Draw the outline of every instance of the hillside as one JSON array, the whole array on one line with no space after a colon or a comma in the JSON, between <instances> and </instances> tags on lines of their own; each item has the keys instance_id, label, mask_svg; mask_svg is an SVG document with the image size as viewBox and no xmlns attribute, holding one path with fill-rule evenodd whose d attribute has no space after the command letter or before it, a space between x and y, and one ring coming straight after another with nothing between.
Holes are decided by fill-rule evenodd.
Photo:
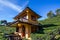
<instances>
[{"instance_id":1,"label":"hillside","mask_svg":"<svg viewBox=\"0 0 60 40\"><path fill-rule=\"evenodd\" d=\"M43 30L44 33L32 33L31 36L32 40L41 40L39 39L44 40L52 40L52 39L55 34L55 38L58 40L60 39L59 31L60 29L60 16L57 16L57 17L45 19L46 20L40 20L39 22L42 24ZM0 40L4 40L6 39L2 36L6 33L8 33L9 34L15 31L15 28L14 27L10 27L0 26ZM41 29L40 31L42 31ZM51 37L51 35L52 35L52 36Z\"/></svg>"},{"instance_id":2,"label":"hillside","mask_svg":"<svg viewBox=\"0 0 60 40\"><path fill-rule=\"evenodd\" d=\"M36 39L41 40L39 39L46 40L55 40L53 39L52 39L55 34L55 36L56 40L59 40L60 38L59 31L60 33L60 16L59 16L52 18L48 18L44 20L42 20L38 21L42 24L43 30L44 33L42 34L31 34L34 36L33 39L34 40L38 40ZM51 35L52 35L52 36L51 37Z\"/></svg>"},{"instance_id":3,"label":"hillside","mask_svg":"<svg viewBox=\"0 0 60 40\"><path fill-rule=\"evenodd\" d=\"M43 27L45 32L45 29L46 30L52 31L52 30L60 28L60 16L57 16L57 17L45 19L45 20L40 21L41 24L45 26ZM49 33L47 31L46 32Z\"/></svg>"},{"instance_id":4,"label":"hillside","mask_svg":"<svg viewBox=\"0 0 60 40\"><path fill-rule=\"evenodd\" d=\"M4 26L0 26L0 40L7 40L4 38L4 34L9 34L15 31L15 28L13 27Z\"/></svg>"}]
</instances>

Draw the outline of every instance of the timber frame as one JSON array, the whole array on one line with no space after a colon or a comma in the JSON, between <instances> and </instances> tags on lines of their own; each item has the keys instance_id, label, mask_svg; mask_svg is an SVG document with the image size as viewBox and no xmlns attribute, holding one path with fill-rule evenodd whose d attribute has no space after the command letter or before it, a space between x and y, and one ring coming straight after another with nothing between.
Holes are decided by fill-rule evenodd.
<instances>
[{"instance_id":1,"label":"timber frame","mask_svg":"<svg viewBox=\"0 0 60 40\"><path fill-rule=\"evenodd\" d=\"M18 26L14 26L16 27L16 33L14 34L18 34L22 37L20 38L25 38L29 40L31 40L30 34L33 32L35 32L38 28L40 26L37 20L42 16L39 15L28 7L26 7L23 11L13 18L15 21L13 22L12 23L13 26L14 24ZM33 29L32 30L32 28L33 28Z\"/></svg>"}]
</instances>

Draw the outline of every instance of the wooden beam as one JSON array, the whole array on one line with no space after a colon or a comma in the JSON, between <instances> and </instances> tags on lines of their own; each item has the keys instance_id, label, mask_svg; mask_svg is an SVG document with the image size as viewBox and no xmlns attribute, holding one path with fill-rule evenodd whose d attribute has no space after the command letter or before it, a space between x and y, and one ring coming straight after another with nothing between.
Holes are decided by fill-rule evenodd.
<instances>
[{"instance_id":1,"label":"wooden beam","mask_svg":"<svg viewBox=\"0 0 60 40\"><path fill-rule=\"evenodd\" d=\"M30 40L31 38L30 39L31 30L31 26L30 25L26 25L25 30L26 39Z\"/></svg>"}]
</instances>

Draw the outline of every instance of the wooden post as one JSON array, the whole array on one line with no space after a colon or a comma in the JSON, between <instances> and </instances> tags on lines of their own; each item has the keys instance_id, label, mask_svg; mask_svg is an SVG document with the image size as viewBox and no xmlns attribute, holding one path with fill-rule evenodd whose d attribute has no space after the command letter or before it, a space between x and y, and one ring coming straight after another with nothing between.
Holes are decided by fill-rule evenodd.
<instances>
[{"instance_id":1,"label":"wooden post","mask_svg":"<svg viewBox=\"0 0 60 40\"><path fill-rule=\"evenodd\" d=\"M22 39L22 27L19 27L19 34L21 37Z\"/></svg>"},{"instance_id":2,"label":"wooden post","mask_svg":"<svg viewBox=\"0 0 60 40\"><path fill-rule=\"evenodd\" d=\"M31 32L31 26L30 25L26 25L25 30L26 39L31 40L30 36Z\"/></svg>"},{"instance_id":3,"label":"wooden post","mask_svg":"<svg viewBox=\"0 0 60 40\"><path fill-rule=\"evenodd\" d=\"M28 26L26 25L25 30L25 34L27 40L28 38Z\"/></svg>"},{"instance_id":4,"label":"wooden post","mask_svg":"<svg viewBox=\"0 0 60 40\"><path fill-rule=\"evenodd\" d=\"M19 30L19 34L21 37L22 39L22 25L20 24L18 24Z\"/></svg>"}]
</instances>

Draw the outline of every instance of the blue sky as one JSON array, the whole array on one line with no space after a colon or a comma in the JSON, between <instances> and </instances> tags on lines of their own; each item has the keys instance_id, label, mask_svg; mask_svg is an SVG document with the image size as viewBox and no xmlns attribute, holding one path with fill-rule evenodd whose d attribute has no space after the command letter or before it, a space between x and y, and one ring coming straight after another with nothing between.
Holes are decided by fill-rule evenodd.
<instances>
[{"instance_id":1,"label":"blue sky","mask_svg":"<svg viewBox=\"0 0 60 40\"><path fill-rule=\"evenodd\" d=\"M42 18L39 18L42 20L48 17L46 16L49 11L52 10L55 14L55 10L60 8L60 0L0 0L0 20L6 20L10 22L11 21L13 21L13 17L15 16L20 12L27 6L28 6L38 14L42 16Z\"/></svg>"}]
</instances>

